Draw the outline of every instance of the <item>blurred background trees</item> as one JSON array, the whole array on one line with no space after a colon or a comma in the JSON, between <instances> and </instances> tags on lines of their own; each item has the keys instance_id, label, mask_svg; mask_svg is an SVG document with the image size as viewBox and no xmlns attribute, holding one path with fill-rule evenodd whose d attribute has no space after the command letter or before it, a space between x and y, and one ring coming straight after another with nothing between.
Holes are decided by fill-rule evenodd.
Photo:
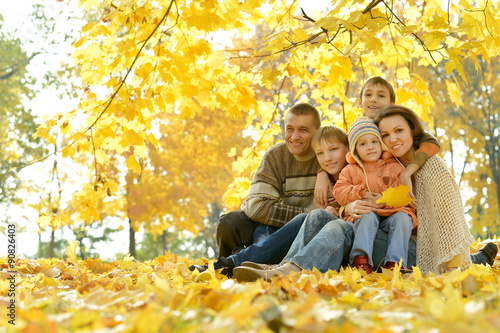
<instances>
[{"instance_id":1,"label":"blurred background trees","mask_svg":"<svg viewBox=\"0 0 500 333\"><path fill-rule=\"evenodd\" d=\"M425 1L361 3L347 0L331 3L327 13L302 10L298 1L275 1L264 6L261 1L212 3L176 1L141 2L116 0L112 2L81 1L82 6L70 15L80 23L59 37L72 44L71 60L47 77L46 84L59 84L57 91L73 97L76 102L72 108L56 108L35 132L36 119L24 111L19 92L29 100L34 86L22 68L8 71L38 53L23 53L21 43L3 36L5 69L4 74L18 80L4 83L11 100L5 99L4 137L2 153L14 168L52 152L46 159L47 170L42 176L50 186L37 186L33 181L24 183L43 199L31 205L38 213L38 231L52 234L40 247L39 256L61 256L62 234L79 240L81 256L103 256L103 250L131 254L141 260L157 256L165 251L193 256L215 256L214 231L219 215L227 210L239 208L254 172L265 149L282 139L283 116L289 107L302 100L313 104L322 112L323 124L334 124L345 129L361 112L357 102L359 89L365 80L374 75L385 76L396 88L396 102L414 108L427 122L429 129L442 143L442 153L460 184L470 225L477 236L488 237L498 233L500 189L499 122L497 88L500 23L499 3L463 1L455 2ZM35 9L40 21L57 32L48 15L43 19L43 6ZM9 200L26 195L16 189L14 178ZM127 245L117 250L108 246L124 238Z\"/></svg>"}]
</instances>

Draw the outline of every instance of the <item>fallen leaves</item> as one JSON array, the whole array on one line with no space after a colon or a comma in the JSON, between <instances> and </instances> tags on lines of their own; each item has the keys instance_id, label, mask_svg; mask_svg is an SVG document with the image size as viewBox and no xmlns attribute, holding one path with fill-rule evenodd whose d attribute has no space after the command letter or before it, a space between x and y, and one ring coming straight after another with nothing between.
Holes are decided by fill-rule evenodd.
<instances>
[{"instance_id":1,"label":"fallen leaves","mask_svg":"<svg viewBox=\"0 0 500 333\"><path fill-rule=\"evenodd\" d=\"M368 275L355 269L347 268L322 274L316 270L274 279L270 282L239 283L214 271L212 261L209 270L203 273L189 271L187 267L196 260L166 254L151 261L137 262L130 257L106 264L99 259L65 261L57 259L18 259L16 264L17 278L17 311L16 326L8 329L20 332L83 332L103 330L111 332L152 332L295 331L390 332L417 331L496 332L500 330L500 267L498 260L493 267L473 265L466 270L439 275L424 276L417 268L412 274L401 274L386 270ZM0 282L0 305L9 302L4 284ZM0 258L0 277L6 274L6 258ZM471 252L476 252L484 243L476 242L471 247ZM1 306L0 315L5 318L6 307ZM1 327L0 332L11 332Z\"/></svg>"}]
</instances>

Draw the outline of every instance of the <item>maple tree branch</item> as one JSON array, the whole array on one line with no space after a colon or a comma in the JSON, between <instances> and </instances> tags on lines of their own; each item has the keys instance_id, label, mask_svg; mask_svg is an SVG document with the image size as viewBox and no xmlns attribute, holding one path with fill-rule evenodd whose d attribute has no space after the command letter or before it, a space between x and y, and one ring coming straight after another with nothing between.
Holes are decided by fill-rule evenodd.
<instances>
[{"instance_id":1,"label":"maple tree branch","mask_svg":"<svg viewBox=\"0 0 500 333\"><path fill-rule=\"evenodd\" d=\"M371 10L381 2L382 2L386 3L382 0L373 0L362 12L362 14L366 14L367 12L371 12Z\"/></svg>"},{"instance_id":2,"label":"maple tree branch","mask_svg":"<svg viewBox=\"0 0 500 333\"><path fill-rule=\"evenodd\" d=\"M488 26L486 14L486 9L488 5L489 0L486 0L484 8L482 9L473 10L465 9L465 11L467 11L471 13L478 12L482 12L484 17L484 21L486 29L490 35L490 36L494 36L490 30Z\"/></svg>"},{"instance_id":3,"label":"maple tree branch","mask_svg":"<svg viewBox=\"0 0 500 333\"><path fill-rule=\"evenodd\" d=\"M120 82L117 89L109 99L108 98L107 104L104 109L96 118L93 122L85 131L86 134L89 130L93 127L109 108L111 104L125 83L128 76L134 68L135 63L137 62L143 50L147 43L153 36L158 29L166 19L169 14L174 3L176 3L176 0L172 0L169 5L164 15L144 42L134 58L131 64L124 77Z\"/></svg>"},{"instance_id":4,"label":"maple tree branch","mask_svg":"<svg viewBox=\"0 0 500 333\"><path fill-rule=\"evenodd\" d=\"M170 13L171 10L174 3L176 4L176 0L171 0L171 1L164 15L155 27L155 28L151 33L146 39L138 52L135 57L129 69L128 69L124 78L120 80L118 87L111 97L105 102L102 104L91 109L101 108L105 105L104 109L96 118L91 125L87 127L83 133L86 133L93 128L98 121L104 114L109 108L111 104L121 89L125 84L126 79L131 72L134 66L142 52L144 48L147 43L165 20ZM57 150L52 153L30 162L22 166L11 169L11 170L15 170L12 176L16 175L23 169L36 163L41 162L54 155L61 151L62 150ZM76 142L75 140L64 147L73 146ZM39 53L36 53L29 58L32 58ZM173 27L168 28L167 31L173 28Z\"/></svg>"},{"instance_id":5,"label":"maple tree branch","mask_svg":"<svg viewBox=\"0 0 500 333\"><path fill-rule=\"evenodd\" d=\"M252 150L248 155L243 158L247 159L250 155L251 154L255 152L255 151L262 141L264 136L271 126L271 124L276 116L278 108L280 102L281 92L282 90L287 77L285 76L282 81L279 89L277 93L278 98L277 99L273 113L267 126L263 133L260 137L258 142L256 144Z\"/></svg>"},{"instance_id":6,"label":"maple tree branch","mask_svg":"<svg viewBox=\"0 0 500 333\"><path fill-rule=\"evenodd\" d=\"M434 63L437 64L437 62L434 58L431 51L422 40L416 33L412 32L411 34L416 38L426 52L427 52ZM376 2L383 2L391 14L391 16L395 18L399 23L405 27L406 27L406 24L396 15L391 7L384 1L381 0ZM383 19L385 19L389 22L391 22L391 20L386 18ZM372 14L370 10L370 14L372 18L374 18ZM370 7L373 8L373 7L374 6Z\"/></svg>"},{"instance_id":7,"label":"maple tree branch","mask_svg":"<svg viewBox=\"0 0 500 333\"><path fill-rule=\"evenodd\" d=\"M95 176L94 190L97 191L98 188L97 183L98 172L97 163L96 151L93 134L93 129L91 129L90 132L91 139L93 151L94 160Z\"/></svg>"}]
</instances>

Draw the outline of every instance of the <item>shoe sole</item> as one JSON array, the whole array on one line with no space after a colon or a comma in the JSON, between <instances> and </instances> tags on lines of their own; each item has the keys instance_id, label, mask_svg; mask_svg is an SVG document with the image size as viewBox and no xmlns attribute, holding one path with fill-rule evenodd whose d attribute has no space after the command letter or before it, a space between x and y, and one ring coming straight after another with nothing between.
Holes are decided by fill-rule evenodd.
<instances>
[{"instance_id":1,"label":"shoe sole","mask_svg":"<svg viewBox=\"0 0 500 333\"><path fill-rule=\"evenodd\" d=\"M233 271L233 277L240 282L253 282L262 279L266 281L270 281L271 279L270 277L261 275L257 272L256 272L248 268L253 268L248 266L247 266L245 267L236 267Z\"/></svg>"},{"instance_id":2,"label":"shoe sole","mask_svg":"<svg viewBox=\"0 0 500 333\"><path fill-rule=\"evenodd\" d=\"M241 266L254 268L256 269L263 270L267 270L271 268L271 266L269 265L264 264L260 264L248 261L246 261L242 263Z\"/></svg>"}]
</instances>

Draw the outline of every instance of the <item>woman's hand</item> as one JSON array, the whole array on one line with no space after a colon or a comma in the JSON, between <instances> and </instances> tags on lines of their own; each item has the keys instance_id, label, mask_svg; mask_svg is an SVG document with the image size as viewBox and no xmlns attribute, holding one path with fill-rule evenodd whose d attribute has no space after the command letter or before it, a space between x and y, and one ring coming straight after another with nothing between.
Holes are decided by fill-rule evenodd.
<instances>
[{"instance_id":1,"label":"woman's hand","mask_svg":"<svg viewBox=\"0 0 500 333\"><path fill-rule=\"evenodd\" d=\"M352 216L356 219L361 218L363 214L368 214L368 213L376 211L378 209L378 205L373 200L369 199L360 199L362 200L358 200L348 203L345 207L345 211L346 215Z\"/></svg>"},{"instance_id":2,"label":"woman's hand","mask_svg":"<svg viewBox=\"0 0 500 333\"><path fill-rule=\"evenodd\" d=\"M411 175L409 175L404 172L400 174L400 180L402 185L405 185L409 187L409 191L408 196L411 198L416 200L416 198L414 194L413 193L413 186L411 178ZM417 204L416 201L412 201L410 205L411 205L411 207L415 209L417 208Z\"/></svg>"},{"instance_id":3,"label":"woman's hand","mask_svg":"<svg viewBox=\"0 0 500 333\"><path fill-rule=\"evenodd\" d=\"M314 198L319 205L323 208L328 207L328 193L332 193L332 185L326 171L320 171L317 175L314 192Z\"/></svg>"}]
</instances>

